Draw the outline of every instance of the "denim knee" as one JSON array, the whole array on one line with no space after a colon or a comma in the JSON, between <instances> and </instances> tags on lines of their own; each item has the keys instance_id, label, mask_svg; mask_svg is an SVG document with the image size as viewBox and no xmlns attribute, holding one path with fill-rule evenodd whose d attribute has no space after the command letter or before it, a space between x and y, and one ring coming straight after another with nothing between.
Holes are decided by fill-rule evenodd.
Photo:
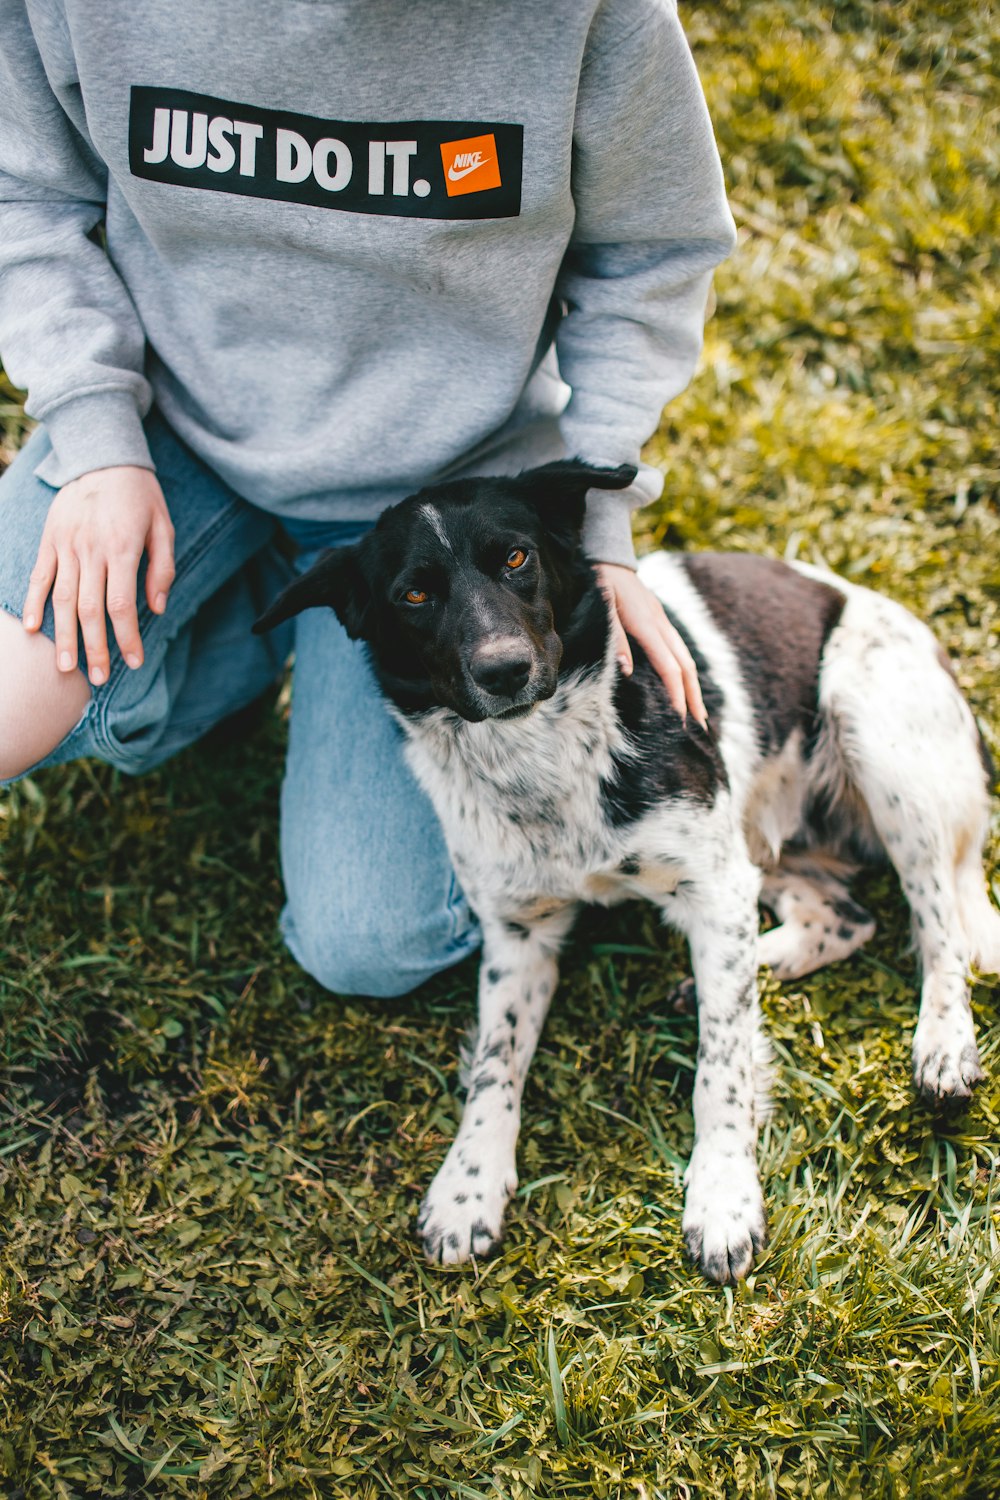
<instances>
[{"instance_id":1,"label":"denim knee","mask_svg":"<svg viewBox=\"0 0 1000 1500\"><path fill-rule=\"evenodd\" d=\"M378 902L349 911L337 910L327 891L289 897L281 919L283 937L295 960L324 988L336 994L393 998L407 993L475 951L481 942L478 926L455 882L438 910L400 912Z\"/></svg>"}]
</instances>

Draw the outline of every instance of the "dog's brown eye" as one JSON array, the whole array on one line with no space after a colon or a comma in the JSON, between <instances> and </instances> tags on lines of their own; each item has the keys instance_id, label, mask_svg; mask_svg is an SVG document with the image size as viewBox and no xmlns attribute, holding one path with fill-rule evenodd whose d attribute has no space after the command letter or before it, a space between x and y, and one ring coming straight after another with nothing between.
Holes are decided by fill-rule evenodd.
<instances>
[{"instance_id":1,"label":"dog's brown eye","mask_svg":"<svg viewBox=\"0 0 1000 1500\"><path fill-rule=\"evenodd\" d=\"M514 548L507 557L506 566L512 570L516 570L522 567L527 559L527 554L522 548Z\"/></svg>"},{"instance_id":2,"label":"dog's brown eye","mask_svg":"<svg viewBox=\"0 0 1000 1500\"><path fill-rule=\"evenodd\" d=\"M410 589L405 593L405 598L408 603L416 605L422 604L427 601L427 592L417 589Z\"/></svg>"}]
</instances>

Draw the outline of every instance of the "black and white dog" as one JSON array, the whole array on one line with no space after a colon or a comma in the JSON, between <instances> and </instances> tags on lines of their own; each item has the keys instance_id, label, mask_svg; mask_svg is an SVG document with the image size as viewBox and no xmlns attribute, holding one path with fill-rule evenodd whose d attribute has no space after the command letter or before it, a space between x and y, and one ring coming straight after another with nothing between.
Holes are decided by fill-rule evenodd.
<instances>
[{"instance_id":1,"label":"black and white dog","mask_svg":"<svg viewBox=\"0 0 1000 1500\"><path fill-rule=\"evenodd\" d=\"M517 1184L515 1154L524 1081L557 980L557 956L581 904L647 897L689 940L699 1014L694 1148L686 1176L684 1239L707 1276L723 1283L745 1276L767 1233L755 1155L760 1053L757 965L790 980L849 954L873 935L874 921L850 899L845 879L858 862L889 857L911 907L924 984L912 1055L916 1085L934 1101L965 1101L981 1075L967 985L969 965L1000 971L1000 917L986 896L981 860L988 815L989 767L974 720L931 633L906 610L885 598L812 569L751 556L653 554L639 574L663 602L696 660L709 717L709 732L677 716L641 650L630 678L616 667L605 602L579 547L586 489L627 487L634 469L596 470L572 460L503 479L478 478L430 487L386 512L363 542L325 555L275 602L254 628L265 629L311 606L332 606L350 635L367 641L377 679L408 737L408 761L435 804L459 878L483 927L478 1030L462 1126L422 1205L420 1228L428 1256L448 1263L491 1253L501 1237L505 1207ZM758 900L780 923L758 939Z\"/></svg>"}]
</instances>

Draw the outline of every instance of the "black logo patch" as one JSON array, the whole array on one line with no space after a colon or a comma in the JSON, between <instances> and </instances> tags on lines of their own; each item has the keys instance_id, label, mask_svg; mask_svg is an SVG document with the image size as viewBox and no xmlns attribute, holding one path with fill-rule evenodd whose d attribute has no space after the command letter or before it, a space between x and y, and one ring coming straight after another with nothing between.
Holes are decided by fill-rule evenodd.
<instances>
[{"instance_id":1,"label":"black logo patch","mask_svg":"<svg viewBox=\"0 0 1000 1500\"><path fill-rule=\"evenodd\" d=\"M131 174L151 181L363 213L438 219L488 219L514 217L520 213L523 139L522 125L479 121L345 122L238 104L187 91L133 86L130 93L129 156Z\"/></svg>"}]
</instances>

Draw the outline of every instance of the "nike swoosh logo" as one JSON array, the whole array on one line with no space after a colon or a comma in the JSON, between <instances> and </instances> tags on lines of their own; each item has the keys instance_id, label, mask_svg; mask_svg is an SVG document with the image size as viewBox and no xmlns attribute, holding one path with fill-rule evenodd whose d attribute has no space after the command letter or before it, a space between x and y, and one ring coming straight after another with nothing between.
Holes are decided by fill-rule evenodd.
<instances>
[{"instance_id":1,"label":"nike swoosh logo","mask_svg":"<svg viewBox=\"0 0 1000 1500\"><path fill-rule=\"evenodd\" d=\"M448 178L452 181L457 181L490 163L494 159L488 158L464 168L456 170L453 166L448 169Z\"/></svg>"}]
</instances>

